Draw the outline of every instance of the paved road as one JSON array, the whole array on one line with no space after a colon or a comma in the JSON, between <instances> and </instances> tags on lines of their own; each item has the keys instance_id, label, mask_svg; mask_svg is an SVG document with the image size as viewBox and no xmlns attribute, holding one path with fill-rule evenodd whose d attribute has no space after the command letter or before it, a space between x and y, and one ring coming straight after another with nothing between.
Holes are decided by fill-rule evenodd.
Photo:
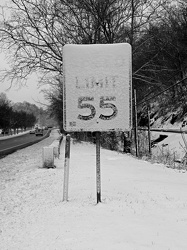
<instances>
[{"instance_id":1,"label":"paved road","mask_svg":"<svg viewBox=\"0 0 187 250\"><path fill-rule=\"evenodd\" d=\"M29 134L24 134L19 136L6 139L5 140L1 139L0 142L0 151L3 150L10 148L11 148L18 145L27 143L28 142L32 142L39 139L40 138L42 137L38 136L34 135L36 134L31 134L27 133ZM47 131L46 129L44 132L44 136Z\"/></svg>"}]
</instances>

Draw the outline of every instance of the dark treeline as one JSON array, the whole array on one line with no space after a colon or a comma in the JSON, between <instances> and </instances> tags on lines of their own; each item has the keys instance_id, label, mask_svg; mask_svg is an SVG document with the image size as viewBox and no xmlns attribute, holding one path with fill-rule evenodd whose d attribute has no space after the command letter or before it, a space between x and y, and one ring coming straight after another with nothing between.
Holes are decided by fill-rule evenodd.
<instances>
[{"instance_id":1,"label":"dark treeline","mask_svg":"<svg viewBox=\"0 0 187 250\"><path fill-rule=\"evenodd\" d=\"M3 133L11 133L11 129L12 131L13 129L15 134L18 130L19 129L26 130L27 128L31 128L36 122L37 121L36 116L32 113L27 112L22 110L15 110L15 107L11 103L5 96L6 95L1 94L0 99L0 129L2 129Z\"/></svg>"}]
</instances>

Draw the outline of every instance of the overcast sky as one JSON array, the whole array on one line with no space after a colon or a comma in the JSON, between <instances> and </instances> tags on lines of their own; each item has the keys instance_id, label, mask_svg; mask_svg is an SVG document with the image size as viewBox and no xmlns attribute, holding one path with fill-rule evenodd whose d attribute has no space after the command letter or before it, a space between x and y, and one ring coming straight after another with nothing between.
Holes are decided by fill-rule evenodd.
<instances>
[{"instance_id":1,"label":"overcast sky","mask_svg":"<svg viewBox=\"0 0 187 250\"><path fill-rule=\"evenodd\" d=\"M36 75L32 75L25 86L20 87L19 85L16 85L11 86L11 83L10 81L6 80L4 82L0 82L0 93L3 92L7 94L8 99L14 102L21 102L25 101L39 105L38 102L45 103L45 100L43 95L41 92L41 88L39 89L37 85L38 82L37 77ZM0 53L0 70L2 70L6 69L7 66L8 68L5 57L3 53Z\"/></svg>"},{"instance_id":2,"label":"overcast sky","mask_svg":"<svg viewBox=\"0 0 187 250\"><path fill-rule=\"evenodd\" d=\"M38 81L37 82L37 77L36 75L32 75L25 86L13 85L11 87L11 82L7 80L3 81L5 82L0 82L0 93L3 92L7 94L8 99L15 103L16 102L21 102L25 101L39 105L39 103L37 102L45 103L45 100L43 95L41 92L41 88L39 89L37 85ZM0 57L0 70L5 68L6 63L5 62L4 56L1 52Z\"/></svg>"},{"instance_id":3,"label":"overcast sky","mask_svg":"<svg viewBox=\"0 0 187 250\"><path fill-rule=\"evenodd\" d=\"M8 99L14 102L21 102L25 101L39 105L37 102L45 102L43 95L41 92L41 89L38 89L37 84L37 76L31 76L28 82L27 81L27 86L24 86L20 88L20 86L15 86L15 85L10 88L9 88L11 85L10 81L8 81L0 82L0 93L3 92L7 94ZM1 53L0 54L0 71L6 69L6 67L8 67L5 57L5 54ZM0 0L0 5L2 5L10 1L8 0ZM0 73L1 75L1 71Z\"/></svg>"}]
</instances>

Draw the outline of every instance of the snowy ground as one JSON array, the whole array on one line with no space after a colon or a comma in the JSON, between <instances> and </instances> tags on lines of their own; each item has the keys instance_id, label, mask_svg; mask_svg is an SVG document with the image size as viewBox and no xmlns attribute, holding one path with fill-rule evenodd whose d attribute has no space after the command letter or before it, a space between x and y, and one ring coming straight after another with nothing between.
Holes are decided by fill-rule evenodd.
<instances>
[{"instance_id":1,"label":"snowy ground","mask_svg":"<svg viewBox=\"0 0 187 250\"><path fill-rule=\"evenodd\" d=\"M64 143L62 143L60 159L55 159L56 169L42 169L42 147L51 144L60 134L53 132L50 137L34 145L19 151L0 160L0 250L7 250L104 250L142 250L146 249L157 250L187 250L187 244L187 197L186 193L187 187L187 173L167 168L162 165L148 163L129 156L103 149L101 151L102 203L96 205L95 154L95 145L84 143L71 144L69 202L62 202L63 192Z\"/></svg>"},{"instance_id":2,"label":"snowy ground","mask_svg":"<svg viewBox=\"0 0 187 250\"><path fill-rule=\"evenodd\" d=\"M162 132L151 132L152 139L155 138L157 138L159 134L163 135L167 135L168 137L156 144L154 148L152 148L152 151L154 155L158 155L162 153L163 152L168 153L166 152L170 152L170 155L175 154L175 158L179 160L183 160L182 159L185 155L187 153L187 149L185 145L185 140L187 143L187 134L184 134L184 139L183 139L181 134L180 133Z\"/></svg>"}]
</instances>

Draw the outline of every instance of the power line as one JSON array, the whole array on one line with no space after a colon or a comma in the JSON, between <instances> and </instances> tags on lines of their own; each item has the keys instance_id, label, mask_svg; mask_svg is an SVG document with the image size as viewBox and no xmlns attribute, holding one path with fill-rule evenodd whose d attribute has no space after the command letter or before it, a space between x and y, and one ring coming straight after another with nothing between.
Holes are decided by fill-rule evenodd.
<instances>
[{"instance_id":1,"label":"power line","mask_svg":"<svg viewBox=\"0 0 187 250\"><path fill-rule=\"evenodd\" d=\"M187 79L187 75L186 77L176 83L171 86L160 92L154 96L142 101L136 104L139 105L152 99L160 95L173 87L177 85L183 81Z\"/></svg>"}]
</instances>

